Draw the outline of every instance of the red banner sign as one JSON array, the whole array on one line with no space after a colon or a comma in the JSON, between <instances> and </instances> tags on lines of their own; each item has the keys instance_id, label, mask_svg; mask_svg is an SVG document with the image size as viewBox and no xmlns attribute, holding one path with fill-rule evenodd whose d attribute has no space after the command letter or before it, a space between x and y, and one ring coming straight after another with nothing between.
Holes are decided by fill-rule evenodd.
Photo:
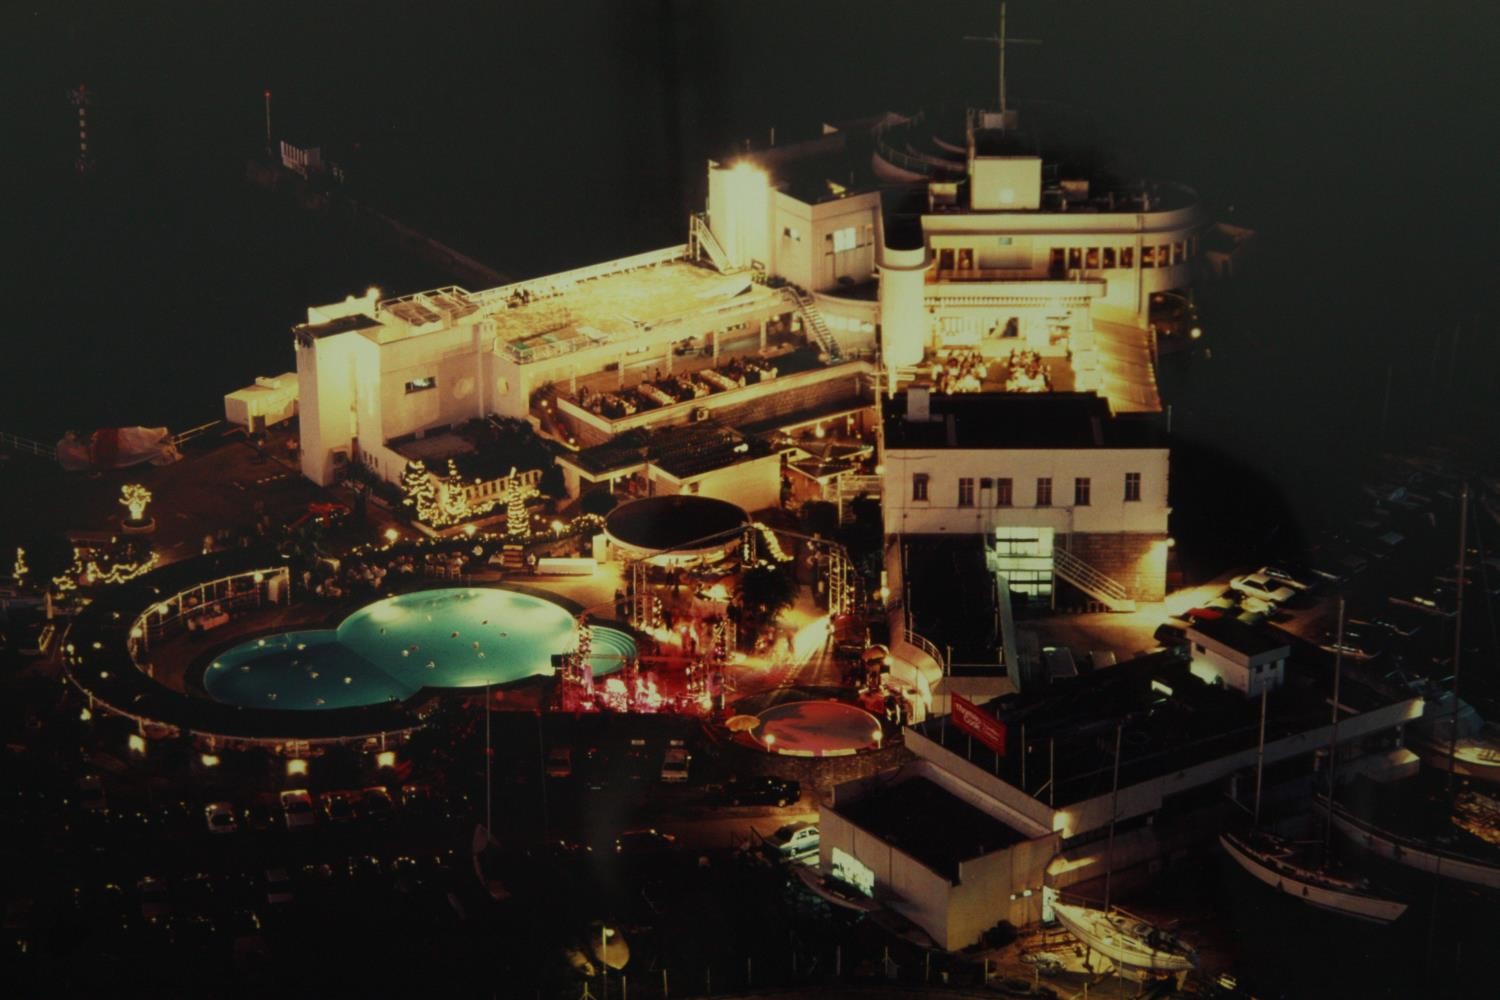
<instances>
[{"instance_id":1,"label":"red banner sign","mask_svg":"<svg viewBox=\"0 0 1500 1000\"><path fill-rule=\"evenodd\" d=\"M981 710L967 699L955 694L951 696L951 713L955 726L975 737L1001 757L1006 754L1006 728L1004 724Z\"/></svg>"}]
</instances>

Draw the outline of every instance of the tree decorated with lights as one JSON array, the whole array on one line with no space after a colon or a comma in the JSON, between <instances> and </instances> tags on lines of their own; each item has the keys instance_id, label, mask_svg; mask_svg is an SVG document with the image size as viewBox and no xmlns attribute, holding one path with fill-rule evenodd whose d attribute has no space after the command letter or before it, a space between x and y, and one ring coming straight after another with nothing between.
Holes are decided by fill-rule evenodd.
<instances>
[{"instance_id":1,"label":"tree decorated with lights","mask_svg":"<svg viewBox=\"0 0 1500 1000\"><path fill-rule=\"evenodd\" d=\"M143 523L145 510L152 498L150 491L140 484L124 484L121 489L120 504L126 506L129 513L129 521L136 524Z\"/></svg>"},{"instance_id":2,"label":"tree decorated with lights","mask_svg":"<svg viewBox=\"0 0 1500 1000\"><path fill-rule=\"evenodd\" d=\"M402 473L401 484L403 492L403 504L412 508L419 519L430 523L437 512L436 489L425 465L421 460L415 460L408 463Z\"/></svg>"},{"instance_id":3,"label":"tree decorated with lights","mask_svg":"<svg viewBox=\"0 0 1500 1000\"><path fill-rule=\"evenodd\" d=\"M536 495L536 490L522 485L521 480L516 477L514 468L509 477L509 485L506 496L507 510L507 535L513 540L524 540L530 537L530 517L525 505L526 498Z\"/></svg>"},{"instance_id":4,"label":"tree decorated with lights","mask_svg":"<svg viewBox=\"0 0 1500 1000\"><path fill-rule=\"evenodd\" d=\"M26 562L24 548L17 546L15 558L13 565L12 576L17 585L24 585L25 576L29 571L29 567Z\"/></svg>"}]
</instances>

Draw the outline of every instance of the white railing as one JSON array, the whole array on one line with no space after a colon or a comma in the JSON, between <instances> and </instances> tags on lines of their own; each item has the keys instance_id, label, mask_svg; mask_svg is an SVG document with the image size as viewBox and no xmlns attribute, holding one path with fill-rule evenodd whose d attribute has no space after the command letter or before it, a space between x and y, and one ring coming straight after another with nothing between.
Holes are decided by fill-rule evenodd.
<instances>
[{"instance_id":1,"label":"white railing","mask_svg":"<svg viewBox=\"0 0 1500 1000\"><path fill-rule=\"evenodd\" d=\"M0 447L19 453L29 453L56 460L56 448L36 441L5 432L0 432Z\"/></svg>"},{"instance_id":2,"label":"white railing","mask_svg":"<svg viewBox=\"0 0 1500 1000\"><path fill-rule=\"evenodd\" d=\"M1115 611L1125 611L1134 610L1135 604L1122 584L1062 548L1055 548L1053 554L1054 571L1059 575L1088 594L1097 598Z\"/></svg>"}]
</instances>

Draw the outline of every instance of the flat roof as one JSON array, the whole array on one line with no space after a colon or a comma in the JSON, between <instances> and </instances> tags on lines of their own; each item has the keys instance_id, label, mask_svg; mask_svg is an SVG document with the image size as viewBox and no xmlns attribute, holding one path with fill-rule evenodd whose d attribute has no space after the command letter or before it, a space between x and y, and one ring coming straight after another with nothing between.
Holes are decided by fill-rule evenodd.
<instances>
[{"instance_id":1,"label":"flat roof","mask_svg":"<svg viewBox=\"0 0 1500 1000\"><path fill-rule=\"evenodd\" d=\"M855 801L837 806L834 812L951 881L957 883L961 864L1030 838L924 777L912 777Z\"/></svg>"},{"instance_id":2,"label":"flat roof","mask_svg":"<svg viewBox=\"0 0 1500 1000\"><path fill-rule=\"evenodd\" d=\"M575 454L558 456L560 460L594 476L623 471L650 462L678 479L688 478L731 465L772 454L778 449L762 438L747 438L734 429L715 421L697 423L668 426L653 430L639 429L626 432L607 442L584 449Z\"/></svg>"},{"instance_id":3,"label":"flat roof","mask_svg":"<svg viewBox=\"0 0 1500 1000\"><path fill-rule=\"evenodd\" d=\"M929 396L930 420L916 421L906 419L911 392L910 388L887 402L884 409L885 440L888 449L922 448L1009 449L1166 448L1165 438L1150 418L1131 415L1112 415L1107 399L1090 393L979 393L946 395L932 392Z\"/></svg>"},{"instance_id":4,"label":"flat roof","mask_svg":"<svg viewBox=\"0 0 1500 1000\"><path fill-rule=\"evenodd\" d=\"M1284 633L1278 636L1262 628L1251 626L1231 618L1195 622L1189 629L1249 656L1253 656L1290 647Z\"/></svg>"},{"instance_id":5,"label":"flat roof","mask_svg":"<svg viewBox=\"0 0 1500 1000\"><path fill-rule=\"evenodd\" d=\"M362 313L357 313L318 324L299 324L293 327L294 334L300 338L317 339L338 334L380 328L383 324L371 317Z\"/></svg>"},{"instance_id":6,"label":"flat roof","mask_svg":"<svg viewBox=\"0 0 1500 1000\"><path fill-rule=\"evenodd\" d=\"M624 341L648 332L657 325L714 312L732 304L767 307L780 300L781 292L752 282L749 274L725 275L681 257L647 266L610 273L580 281L553 280L545 277L526 283L527 296L497 300L488 316L496 330L498 341L513 357L524 363L607 343Z\"/></svg>"},{"instance_id":7,"label":"flat roof","mask_svg":"<svg viewBox=\"0 0 1500 1000\"><path fill-rule=\"evenodd\" d=\"M1029 746L1026 792L1060 808L1111 791L1116 726L1121 732L1120 787L1127 787L1255 747L1259 740L1260 699L1201 680L1191 673L1189 662L1164 651L1056 682L1040 689L1006 696L978 707L1006 725L1010 751L999 758L942 717L930 719L911 728L1015 787L1021 787L1022 731ZM1266 743L1329 725L1333 677L1332 658L1309 644L1288 636L1291 654L1284 684L1267 696ZM1413 695L1356 666L1344 664L1339 702L1356 715L1407 700ZM1042 790L1051 758L1055 784L1051 790Z\"/></svg>"}]
</instances>

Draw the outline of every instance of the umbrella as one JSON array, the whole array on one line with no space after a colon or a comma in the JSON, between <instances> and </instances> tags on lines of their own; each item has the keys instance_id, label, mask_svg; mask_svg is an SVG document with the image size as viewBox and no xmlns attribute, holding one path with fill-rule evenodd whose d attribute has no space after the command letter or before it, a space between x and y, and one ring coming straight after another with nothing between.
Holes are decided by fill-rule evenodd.
<instances>
[{"instance_id":1,"label":"umbrella","mask_svg":"<svg viewBox=\"0 0 1500 1000\"><path fill-rule=\"evenodd\" d=\"M749 732L761 725L761 720L758 716L741 714L730 717L725 722L726 728L732 732Z\"/></svg>"}]
</instances>

